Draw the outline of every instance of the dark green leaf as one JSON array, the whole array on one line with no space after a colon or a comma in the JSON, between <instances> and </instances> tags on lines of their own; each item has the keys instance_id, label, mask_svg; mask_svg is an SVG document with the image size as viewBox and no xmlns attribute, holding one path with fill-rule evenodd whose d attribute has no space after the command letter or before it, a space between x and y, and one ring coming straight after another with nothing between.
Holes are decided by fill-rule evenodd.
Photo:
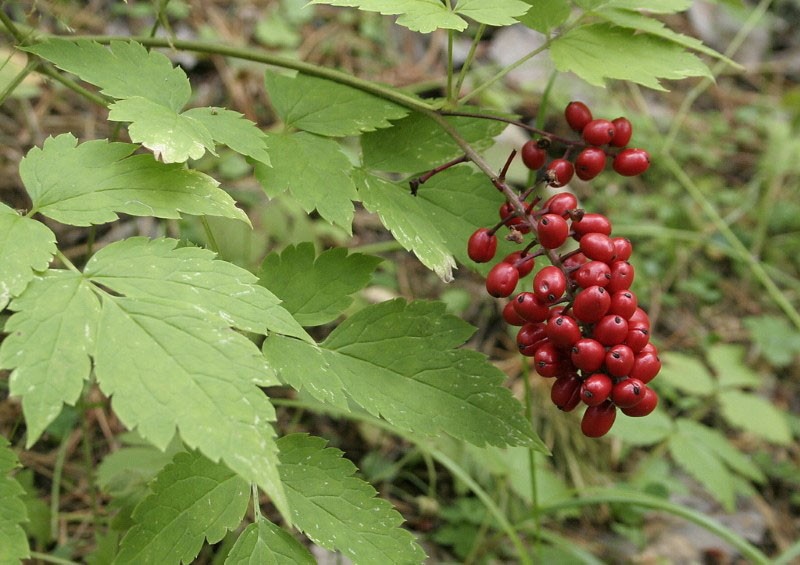
<instances>
[{"instance_id":1,"label":"dark green leaf","mask_svg":"<svg viewBox=\"0 0 800 565\"><path fill-rule=\"evenodd\" d=\"M286 531L267 520L262 518L246 527L237 540L225 560L225 565L313 565L317 563L312 554Z\"/></svg>"},{"instance_id":2,"label":"dark green leaf","mask_svg":"<svg viewBox=\"0 0 800 565\"><path fill-rule=\"evenodd\" d=\"M8 441L0 435L0 562L4 565L18 563L24 558L30 557L28 541L21 524L27 520L26 509L21 497L24 493L22 486L13 478L9 476L10 472L19 465L16 455L9 447Z\"/></svg>"}]
</instances>

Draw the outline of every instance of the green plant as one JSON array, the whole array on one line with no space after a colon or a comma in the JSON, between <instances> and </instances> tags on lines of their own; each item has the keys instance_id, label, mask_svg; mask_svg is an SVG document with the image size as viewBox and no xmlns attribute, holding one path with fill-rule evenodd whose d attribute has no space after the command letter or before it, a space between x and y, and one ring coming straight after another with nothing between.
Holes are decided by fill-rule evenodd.
<instances>
[{"instance_id":1,"label":"green plant","mask_svg":"<svg viewBox=\"0 0 800 565\"><path fill-rule=\"evenodd\" d=\"M96 562L190 562L207 542L214 545L236 531L224 562L311 562L311 553L291 532L364 563L421 562L425 554L394 509L355 473L357 468L321 438L297 432L278 436L276 407L292 406L369 423L406 439L468 487L491 518L491 528L509 537L519 562L530 562L533 551L520 532L558 547L557 536L542 529L540 516L566 507L618 501L619 494L539 503L535 454L548 451L530 425L530 389L523 405L503 385L504 375L481 354L461 347L475 330L436 302L392 300L347 312L381 260L339 248L317 253L305 243L266 256L256 273L219 258L215 218L250 225L251 219L217 180L194 165L228 151L246 158L269 198L284 198L351 234L356 202L377 215L399 244L446 282L457 265L516 252L511 241L466 242L483 227L497 223L495 213L509 195L494 190L502 177L481 154L508 122L523 122L493 108L469 107L520 63L546 51L560 72L571 71L594 86L621 79L662 91L661 80L712 75L697 53L730 62L694 39L675 32L641 9L667 14L685 9L685 1L548 2L403 0L391 3L356 1L313 1L398 15L397 24L422 33L445 28L449 38L446 83L440 98L426 98L329 68L248 48L159 37L49 36L0 14L4 31L31 60L6 86L1 97L8 99L31 72L52 78L107 112L110 123L125 127L130 143L109 139L82 140L65 131L30 149L18 166L31 206L25 211L0 203L0 307L8 310L0 356L0 367L9 370L8 392L22 402L25 423L0 440L1 558L13 562L32 555L45 560L59 557L29 550L21 483L11 475L19 451L29 449L47 433L59 440L62 455L70 435L57 433L66 416L85 422L90 409L106 405L133 435L93 471L89 434L82 435L91 485L89 509L96 539L86 544ZM192 89L187 75L156 48L218 55L270 65L263 78L272 108L284 127L267 131L228 108L192 105ZM435 441L442 433L471 446L522 447L530 478L529 503L515 524L481 486ZM473 22L475 46L488 26L526 25L547 35L543 44L481 83L470 83L477 66L473 50L458 73L453 66L453 38ZM120 215L158 219L161 227L186 216L198 216L209 249L199 248L164 226L158 238L128 237L94 249L95 226L122 221ZM641 495L628 503L664 509L705 525L755 561L766 560L757 548L700 515ZM508 296L534 265L519 255L488 275L494 295ZM88 243L85 255L70 260L46 220L82 229ZM573 173L568 158L553 159L543 176L555 185L567 184ZM647 166L639 152L614 166L623 175L641 173ZM605 233L606 218L587 214L572 224L589 225L584 233ZM607 412L590 417L586 435L599 435L609 426ZM714 453L745 476L747 467L722 447ZM563 231L541 223L536 235L563 243ZM104 520L98 489L112 500L114 520ZM620 341L610 327L593 336L608 346ZM526 213L519 200L501 219L501 225ZM578 176L597 172L596 159L583 158ZM57 513L60 483L54 476L50 510ZM624 272L613 279L622 291L630 282ZM670 451L682 462L674 439ZM282 399L291 388L299 399Z\"/></svg>"}]
</instances>

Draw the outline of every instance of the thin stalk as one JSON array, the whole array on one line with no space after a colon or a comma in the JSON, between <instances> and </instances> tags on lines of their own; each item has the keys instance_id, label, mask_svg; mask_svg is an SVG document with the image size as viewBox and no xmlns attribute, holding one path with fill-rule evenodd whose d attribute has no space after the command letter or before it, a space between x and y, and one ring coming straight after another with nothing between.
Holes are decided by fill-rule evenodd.
<instances>
[{"instance_id":1,"label":"thin stalk","mask_svg":"<svg viewBox=\"0 0 800 565\"><path fill-rule=\"evenodd\" d=\"M537 549L537 555L540 554L541 526L541 516L539 506L539 498L537 478L536 456L536 452L532 447L528 449L529 480L531 491L531 514ZM523 362L521 377L523 381L524 389L525 415L533 428L534 422L534 417L532 407L533 398L530 380L530 374L528 362Z\"/></svg>"},{"instance_id":2,"label":"thin stalk","mask_svg":"<svg viewBox=\"0 0 800 565\"><path fill-rule=\"evenodd\" d=\"M348 248L350 252L356 252L366 254L377 254L403 250L402 244L393 239L392 240L367 244Z\"/></svg>"},{"instance_id":3,"label":"thin stalk","mask_svg":"<svg viewBox=\"0 0 800 565\"><path fill-rule=\"evenodd\" d=\"M78 274L82 274L80 270L65 256L61 250L57 249L56 252L56 256L62 263L68 269Z\"/></svg>"},{"instance_id":4,"label":"thin stalk","mask_svg":"<svg viewBox=\"0 0 800 565\"><path fill-rule=\"evenodd\" d=\"M202 224L205 233L209 248L217 254L219 254L219 246L206 216L200 216L201 226Z\"/></svg>"},{"instance_id":5,"label":"thin stalk","mask_svg":"<svg viewBox=\"0 0 800 565\"><path fill-rule=\"evenodd\" d=\"M0 94L0 105L4 104L6 100L22 82L39 64L34 60L32 58L21 71L17 73L13 79L7 84Z\"/></svg>"},{"instance_id":6,"label":"thin stalk","mask_svg":"<svg viewBox=\"0 0 800 565\"><path fill-rule=\"evenodd\" d=\"M454 38L454 31L451 29L447 29L447 73L446 96L448 103L452 102L457 98L457 94L455 93L453 88L454 66L453 54Z\"/></svg>"},{"instance_id":7,"label":"thin stalk","mask_svg":"<svg viewBox=\"0 0 800 565\"><path fill-rule=\"evenodd\" d=\"M64 435L58 449L53 472L50 497L50 527L51 539L58 539L59 508L60 504L60 494L61 480L66 457L66 453L69 445L69 435Z\"/></svg>"},{"instance_id":8,"label":"thin stalk","mask_svg":"<svg viewBox=\"0 0 800 565\"><path fill-rule=\"evenodd\" d=\"M456 100L460 93L468 71L474 59L477 48L484 33L486 28L486 24L480 24L480 25L471 44L470 49L459 73L454 92Z\"/></svg>"},{"instance_id":9,"label":"thin stalk","mask_svg":"<svg viewBox=\"0 0 800 565\"><path fill-rule=\"evenodd\" d=\"M31 551L29 556L33 559L35 559L49 563L52 563L56 565L80 565L80 563L44 553L41 552Z\"/></svg>"},{"instance_id":10,"label":"thin stalk","mask_svg":"<svg viewBox=\"0 0 800 565\"><path fill-rule=\"evenodd\" d=\"M773 565L789 565L795 561L800 555L800 540L797 540L779 556L773 563Z\"/></svg>"},{"instance_id":11,"label":"thin stalk","mask_svg":"<svg viewBox=\"0 0 800 565\"><path fill-rule=\"evenodd\" d=\"M251 483L251 490L254 510L254 514L256 522L263 520L263 515L261 511L260 504L259 500L260 500L258 487L256 483Z\"/></svg>"},{"instance_id":12,"label":"thin stalk","mask_svg":"<svg viewBox=\"0 0 800 565\"><path fill-rule=\"evenodd\" d=\"M82 435L82 453L84 469L84 474L87 479L90 506L92 510L91 514L93 527L93 537L96 542L102 527L99 510L99 500L95 482L94 471L95 467L91 441L91 437L89 423L86 417L86 412L90 407L81 399L82 419L81 417Z\"/></svg>"}]
</instances>

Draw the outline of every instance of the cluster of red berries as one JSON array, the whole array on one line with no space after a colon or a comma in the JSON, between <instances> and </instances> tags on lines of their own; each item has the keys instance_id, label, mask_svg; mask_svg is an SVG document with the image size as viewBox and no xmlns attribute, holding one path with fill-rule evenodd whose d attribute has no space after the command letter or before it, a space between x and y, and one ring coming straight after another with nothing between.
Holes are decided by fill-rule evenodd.
<instances>
[{"instance_id":1,"label":"cluster of red berries","mask_svg":"<svg viewBox=\"0 0 800 565\"><path fill-rule=\"evenodd\" d=\"M532 170L539 170L546 166L550 186L564 186L575 176L582 180L587 181L596 177L605 169L607 159L612 158L612 169L622 176L636 176L646 171L650 163L650 156L646 150L627 147L633 132L632 124L626 117L619 117L613 120L594 119L591 111L583 102L573 101L566 106L564 115L569 127L582 136L580 141L562 140L566 146L564 156L548 161L548 151L555 136L543 136L536 140L530 140L521 147L521 156L525 165ZM581 149L574 159L570 158L576 149Z\"/></svg>"},{"instance_id":2,"label":"cluster of red berries","mask_svg":"<svg viewBox=\"0 0 800 565\"><path fill-rule=\"evenodd\" d=\"M497 231L505 225L511 230L507 240L524 243L523 234L534 233L534 239L521 250L511 253L493 266L486 279L487 293L498 298L511 297L503 309L505 322L519 327L516 340L520 353L532 358L535 371L543 377L555 379L551 389L551 399L560 410L571 411L581 403L586 405L580 428L587 437L599 437L607 433L615 421L618 409L626 415L635 417L649 415L659 402L656 392L647 385L661 369L658 351L649 338L650 320L630 288L634 278L634 268L628 261L632 252L631 241L621 237L612 237L612 224L606 216L581 210L575 196L568 192L557 193L542 203L538 197L526 202L533 190L527 190L512 202L507 200L500 210L501 221L493 228L480 228L473 233L468 242L468 255L474 261L484 263L494 260L497 248ZM622 146L630 140L630 127L621 127L624 117L604 124L607 137L600 138L590 114L581 103L571 102L565 115L572 128L578 130L577 107L583 117L583 137L593 145L583 150L596 149L594 142L614 140L621 133ZM616 155L614 168L626 174L635 169L637 174L647 168L649 157L642 165L632 157L624 157L618 165L619 156L646 154L643 150L624 150ZM538 257L547 257L551 264L540 268L534 276L532 289L515 294L520 279L531 273ZM541 177L551 186L562 184L557 173ZM576 158L576 169L581 172L581 160Z\"/></svg>"}]
</instances>

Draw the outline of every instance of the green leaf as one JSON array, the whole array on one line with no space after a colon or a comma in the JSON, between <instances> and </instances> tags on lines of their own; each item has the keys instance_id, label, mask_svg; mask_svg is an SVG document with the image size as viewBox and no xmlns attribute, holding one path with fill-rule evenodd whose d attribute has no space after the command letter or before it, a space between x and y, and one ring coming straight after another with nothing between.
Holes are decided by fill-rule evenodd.
<instances>
[{"instance_id":1,"label":"green leaf","mask_svg":"<svg viewBox=\"0 0 800 565\"><path fill-rule=\"evenodd\" d=\"M763 482L765 478L762 472L749 456L738 449L719 431L690 420L682 419L680 425L682 431L693 438L719 457L731 469L755 482Z\"/></svg>"},{"instance_id":2,"label":"green leaf","mask_svg":"<svg viewBox=\"0 0 800 565\"><path fill-rule=\"evenodd\" d=\"M550 55L558 70L564 72L571 71L589 83L598 86L604 86L605 79L628 80L656 90L665 90L659 79L680 79L692 76L712 76L706 65L693 54L686 52L680 45L649 34L637 34L634 30L619 28L606 24L593 24L572 29L554 40L550 48Z\"/></svg>"},{"instance_id":3,"label":"green leaf","mask_svg":"<svg viewBox=\"0 0 800 565\"><path fill-rule=\"evenodd\" d=\"M779 367L785 367L791 365L800 351L800 333L782 317L774 316L745 317L744 324L748 329L752 340L756 344L764 358L773 365Z\"/></svg>"},{"instance_id":4,"label":"green leaf","mask_svg":"<svg viewBox=\"0 0 800 565\"><path fill-rule=\"evenodd\" d=\"M419 113L413 113L406 117L395 122L393 127L364 134L361 138L364 165L371 169L390 172L413 173L428 170L464 153L455 142L435 121ZM478 151L486 149L493 143L492 137L502 132L506 128L506 124L494 120L465 117L447 117L446 120L458 131L460 135Z\"/></svg>"},{"instance_id":5,"label":"green leaf","mask_svg":"<svg viewBox=\"0 0 800 565\"><path fill-rule=\"evenodd\" d=\"M271 103L282 120L286 125L324 136L347 136L392 126L390 120L400 119L409 113L408 109L357 89L328 80L299 74L292 77L268 71L264 76Z\"/></svg>"},{"instance_id":6,"label":"green leaf","mask_svg":"<svg viewBox=\"0 0 800 565\"><path fill-rule=\"evenodd\" d=\"M225 560L225 565L280 565L285 564L314 565L316 561L310 552L286 531L265 519L259 519L258 521L247 526L237 540Z\"/></svg>"},{"instance_id":7,"label":"green leaf","mask_svg":"<svg viewBox=\"0 0 800 565\"><path fill-rule=\"evenodd\" d=\"M50 38L42 42L23 48L49 61L61 69L77 75L83 80L99 87L105 95L118 99L141 97L177 112L186 104L192 94L188 77L180 68L174 67L168 58L163 54L145 49L141 44L131 41L111 41L110 49L90 40L69 40L57 38Z\"/></svg>"},{"instance_id":8,"label":"green leaf","mask_svg":"<svg viewBox=\"0 0 800 565\"><path fill-rule=\"evenodd\" d=\"M184 117L192 119L202 124L208 131L215 142L224 145L237 152L267 165L271 162L265 145L266 136L255 123L247 119L240 113L223 108L213 107L203 107L190 109L182 113Z\"/></svg>"},{"instance_id":9,"label":"green leaf","mask_svg":"<svg viewBox=\"0 0 800 565\"><path fill-rule=\"evenodd\" d=\"M40 222L19 215L16 211L0 202L0 310L4 309L11 298L19 295L33 278L36 271L45 271L56 250L55 236L49 228Z\"/></svg>"},{"instance_id":10,"label":"green leaf","mask_svg":"<svg viewBox=\"0 0 800 565\"><path fill-rule=\"evenodd\" d=\"M161 471L152 486L153 493L142 501L134 510L133 517L135 524L127 533L122 540L115 564L164 563L189 563L196 558L205 540L212 544L220 541L227 532L238 527L245 514L249 499L249 486L247 482L224 466L214 463L197 453L178 453L171 464Z\"/></svg>"},{"instance_id":11,"label":"green leaf","mask_svg":"<svg viewBox=\"0 0 800 565\"><path fill-rule=\"evenodd\" d=\"M661 354L662 367L659 377L659 382L665 382L678 389L695 396L707 396L713 393L715 389L715 381L703 363L694 357L675 352L666 352Z\"/></svg>"},{"instance_id":12,"label":"green leaf","mask_svg":"<svg viewBox=\"0 0 800 565\"><path fill-rule=\"evenodd\" d=\"M525 0L529 5L533 6L527 13L517 18L523 24L541 33L546 33L564 23L571 13L571 6L568 0Z\"/></svg>"},{"instance_id":13,"label":"green leaf","mask_svg":"<svg viewBox=\"0 0 800 565\"><path fill-rule=\"evenodd\" d=\"M430 221L426 207L426 202L413 196L408 188L402 187L373 175L364 173L358 176L359 193L364 206L370 211L379 215L383 224L390 230L397 241L406 249L414 252L424 265L435 272L444 282L452 281L452 271L456 266L454 258L436 225Z\"/></svg>"},{"instance_id":14,"label":"green leaf","mask_svg":"<svg viewBox=\"0 0 800 565\"><path fill-rule=\"evenodd\" d=\"M680 12L687 10L691 5L691 0L604 0L599 4L605 5L611 8L617 8L631 10L644 10L648 12L664 14Z\"/></svg>"},{"instance_id":15,"label":"green leaf","mask_svg":"<svg viewBox=\"0 0 800 565\"><path fill-rule=\"evenodd\" d=\"M398 299L370 306L353 315L337 327L319 347L291 339L273 336L265 340L263 350L281 379L297 389L305 389L318 400L349 410L348 397L375 416L380 416L401 429L432 435L443 432L478 445L531 445L534 436L527 421L522 417L520 405L502 385L505 375L474 350L458 349L474 330L463 321L446 313L443 303L416 302L408 303Z\"/></svg>"},{"instance_id":16,"label":"green leaf","mask_svg":"<svg viewBox=\"0 0 800 565\"><path fill-rule=\"evenodd\" d=\"M367 483L353 476L357 468L342 456L342 452L333 448L324 448L327 443L324 439L303 434L291 434L278 440L281 464L279 468L284 482L296 525L315 543L328 549L340 551L356 563L423 563L425 555L410 533L400 527L402 518L387 501L376 497L376 491Z\"/></svg>"},{"instance_id":17,"label":"green leaf","mask_svg":"<svg viewBox=\"0 0 800 565\"><path fill-rule=\"evenodd\" d=\"M13 477L9 476L10 472L20 465L15 454L9 447L9 443L4 436L0 436L0 565L10 565L18 563L24 558L30 558L28 540L21 524L27 520L26 509L21 497L24 493L24 489Z\"/></svg>"},{"instance_id":18,"label":"green leaf","mask_svg":"<svg viewBox=\"0 0 800 565\"><path fill-rule=\"evenodd\" d=\"M719 401L722 415L732 426L754 434L768 441L787 446L792 440L792 435L786 417L778 407L753 393L747 393L737 390L724 390L719 395Z\"/></svg>"},{"instance_id":19,"label":"green leaf","mask_svg":"<svg viewBox=\"0 0 800 565\"><path fill-rule=\"evenodd\" d=\"M268 196L273 197L287 190L307 213L316 209L323 218L342 227L351 234L354 211L353 202L358 196L350 176L352 165L335 141L303 132L292 134L267 134L267 148L273 163L271 168L256 162L255 174Z\"/></svg>"},{"instance_id":20,"label":"green leaf","mask_svg":"<svg viewBox=\"0 0 800 565\"><path fill-rule=\"evenodd\" d=\"M468 26L467 22L459 16L448 10L446 6L438 0L312 0L310 4L325 4L346 7L356 7L361 10L376 12L386 15L399 15L396 22L397 24L422 33L428 33L440 28L462 31Z\"/></svg>"},{"instance_id":21,"label":"green leaf","mask_svg":"<svg viewBox=\"0 0 800 565\"><path fill-rule=\"evenodd\" d=\"M283 305L299 323L305 326L314 326L328 323L336 319L353 301L350 295L363 288L368 283L375 268L381 262L380 258L357 253L348 254L345 248L335 248L325 251L316 257L313 243L302 243L297 246L288 246L281 254L273 253L267 256L261 266L259 283L269 289L283 300Z\"/></svg>"},{"instance_id":22,"label":"green leaf","mask_svg":"<svg viewBox=\"0 0 800 565\"><path fill-rule=\"evenodd\" d=\"M21 398L26 423L28 448L35 443L45 429L61 412L63 403L74 405L79 398L85 381L89 378L91 369L90 355L94 342L101 304L78 273L62 271L49 271L34 278L23 293L11 303L11 309L17 311L6 323L5 331L9 334L0 346L0 367L12 369L9 384L10 393Z\"/></svg>"},{"instance_id":23,"label":"green leaf","mask_svg":"<svg viewBox=\"0 0 800 565\"><path fill-rule=\"evenodd\" d=\"M756 387L760 385L761 380L758 374L747 366L744 359L745 354L744 347L737 345L720 343L709 348L706 353L706 358L716 374L720 387Z\"/></svg>"},{"instance_id":24,"label":"green leaf","mask_svg":"<svg viewBox=\"0 0 800 565\"><path fill-rule=\"evenodd\" d=\"M155 159L168 163L182 163L190 159L200 159L207 150L214 153L214 141L209 131L203 123L189 116L177 113L172 109L142 97L132 97L118 101L111 105L108 117L110 121L131 122L128 128L131 141L142 144L153 152Z\"/></svg>"},{"instance_id":25,"label":"green leaf","mask_svg":"<svg viewBox=\"0 0 800 565\"><path fill-rule=\"evenodd\" d=\"M490 3L485 0L458 0L455 10L458 14L468 17L478 22L492 26L508 26L517 23L517 17L524 15L530 9L530 5L520 0L492 0Z\"/></svg>"},{"instance_id":26,"label":"green leaf","mask_svg":"<svg viewBox=\"0 0 800 565\"><path fill-rule=\"evenodd\" d=\"M117 503L129 498L135 499L140 498L151 492L147 486L160 471L169 464L177 453L184 451L183 444L176 438L170 443L165 452L147 443L136 434L128 432L125 436L132 436L138 438L138 444L125 446L105 456L97 469L96 477L97 485L107 494L113 497Z\"/></svg>"},{"instance_id":27,"label":"green leaf","mask_svg":"<svg viewBox=\"0 0 800 565\"><path fill-rule=\"evenodd\" d=\"M617 437L628 445L639 446L646 446L658 444L669 438L674 430L674 422L663 410L658 409L645 418L622 416L616 419L610 435Z\"/></svg>"},{"instance_id":28,"label":"green leaf","mask_svg":"<svg viewBox=\"0 0 800 565\"><path fill-rule=\"evenodd\" d=\"M246 331L264 334L274 331L312 341L298 322L280 304L280 299L258 283L257 277L248 271L225 261L215 260L214 252L194 247L176 248L179 241L165 238L154 240L136 237L114 243L98 251L86 264L85 275L91 280L130 298L158 303L164 300L183 304L186 309L194 309L208 317L217 317L219 321Z\"/></svg>"},{"instance_id":29,"label":"green leaf","mask_svg":"<svg viewBox=\"0 0 800 565\"><path fill-rule=\"evenodd\" d=\"M131 155L138 147L132 144L95 140L78 145L76 138L69 134L62 134L55 138L47 138L42 148L32 148L20 164L20 174L33 203L33 210L62 223L80 226L110 222L118 219L117 213L164 218L179 218L181 212L194 215L223 216L249 222L245 213L236 207L232 198L218 187L218 183L207 175L186 169L180 164L169 165L157 162L151 155Z\"/></svg>"}]
</instances>

